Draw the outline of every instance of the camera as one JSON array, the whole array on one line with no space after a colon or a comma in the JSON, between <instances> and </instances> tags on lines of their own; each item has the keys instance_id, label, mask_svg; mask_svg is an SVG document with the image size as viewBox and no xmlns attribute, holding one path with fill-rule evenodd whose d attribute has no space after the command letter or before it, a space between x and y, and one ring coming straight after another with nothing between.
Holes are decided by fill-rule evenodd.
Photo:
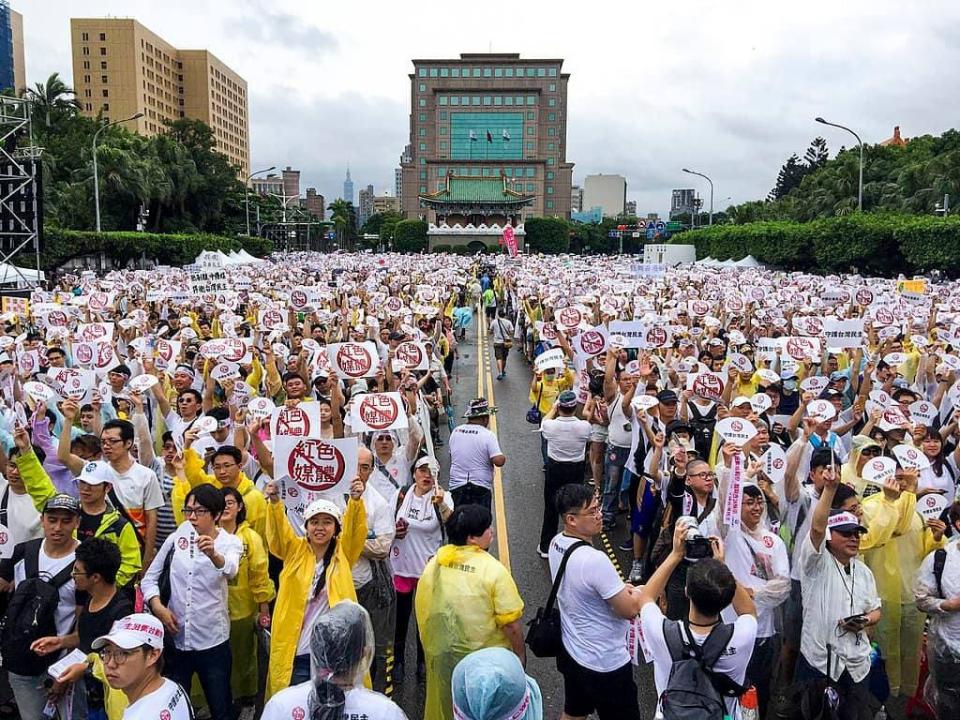
<instances>
[{"instance_id":1,"label":"camera","mask_svg":"<svg viewBox=\"0 0 960 720\"><path fill-rule=\"evenodd\" d=\"M703 536L695 518L691 516L682 516L676 520L687 528L687 532L685 540L685 558L687 561L694 562L701 559L713 557L713 550L709 538Z\"/></svg>"}]
</instances>

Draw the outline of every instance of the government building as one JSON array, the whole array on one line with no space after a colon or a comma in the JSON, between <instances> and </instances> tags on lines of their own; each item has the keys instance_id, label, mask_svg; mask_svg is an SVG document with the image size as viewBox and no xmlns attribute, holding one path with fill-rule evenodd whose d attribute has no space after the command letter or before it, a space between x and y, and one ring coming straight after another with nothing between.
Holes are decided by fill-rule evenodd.
<instances>
[{"instance_id":1,"label":"government building","mask_svg":"<svg viewBox=\"0 0 960 720\"><path fill-rule=\"evenodd\" d=\"M427 219L431 244L496 244L506 221L513 225L522 244L522 224L527 217L554 216L569 218L573 165L566 160L567 95L568 74L562 72L563 59L521 59L517 53L461 54L458 59L413 60L414 71L411 75L410 149L401 164L402 208L407 217Z\"/></svg>"}]
</instances>

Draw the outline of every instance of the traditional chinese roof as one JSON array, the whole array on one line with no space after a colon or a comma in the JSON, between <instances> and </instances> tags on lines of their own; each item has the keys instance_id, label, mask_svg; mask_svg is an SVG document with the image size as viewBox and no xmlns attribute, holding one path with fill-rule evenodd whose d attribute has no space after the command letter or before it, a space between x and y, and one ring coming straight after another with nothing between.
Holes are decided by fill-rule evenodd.
<instances>
[{"instance_id":1,"label":"traditional chinese roof","mask_svg":"<svg viewBox=\"0 0 960 720\"><path fill-rule=\"evenodd\" d=\"M423 203L432 204L496 204L525 205L531 203L534 199L534 195L528 195L509 189L506 177L466 177L447 174L444 188L433 193L422 194L418 197Z\"/></svg>"},{"instance_id":2,"label":"traditional chinese roof","mask_svg":"<svg viewBox=\"0 0 960 720\"><path fill-rule=\"evenodd\" d=\"M881 146L887 146L904 147L907 143L905 139L901 137L900 126L894 126L894 133L892 137L880 143Z\"/></svg>"}]
</instances>

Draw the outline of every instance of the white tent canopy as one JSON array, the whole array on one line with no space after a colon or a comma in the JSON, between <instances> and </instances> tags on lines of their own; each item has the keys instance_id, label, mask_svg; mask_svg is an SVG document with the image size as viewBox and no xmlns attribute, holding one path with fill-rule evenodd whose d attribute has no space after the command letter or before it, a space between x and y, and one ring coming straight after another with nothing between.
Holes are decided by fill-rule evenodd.
<instances>
[{"instance_id":1,"label":"white tent canopy","mask_svg":"<svg viewBox=\"0 0 960 720\"><path fill-rule=\"evenodd\" d=\"M733 264L737 267L760 267L763 265L755 259L752 255L749 255Z\"/></svg>"},{"instance_id":2,"label":"white tent canopy","mask_svg":"<svg viewBox=\"0 0 960 720\"><path fill-rule=\"evenodd\" d=\"M0 285L4 285L15 284L19 287L25 287L45 280L45 273L34 269L15 266L4 263L0 263Z\"/></svg>"}]
</instances>

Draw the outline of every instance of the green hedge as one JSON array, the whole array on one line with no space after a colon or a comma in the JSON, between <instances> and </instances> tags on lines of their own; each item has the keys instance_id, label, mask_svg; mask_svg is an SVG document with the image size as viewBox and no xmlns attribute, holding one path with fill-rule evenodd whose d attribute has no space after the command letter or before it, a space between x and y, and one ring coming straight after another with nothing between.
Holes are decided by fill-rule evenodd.
<instances>
[{"instance_id":1,"label":"green hedge","mask_svg":"<svg viewBox=\"0 0 960 720\"><path fill-rule=\"evenodd\" d=\"M193 262L203 250L221 250L226 253L243 249L253 256L262 257L273 251L273 242L261 238L251 237L232 238L209 234L164 234L129 232L108 232L78 231L47 227L44 231L44 244L40 259L43 270L55 270L70 260L81 256L102 253L117 267L125 266L129 261L137 262L142 256L164 265L181 265ZM27 258L28 253L20 256L21 261Z\"/></svg>"},{"instance_id":2,"label":"green hedge","mask_svg":"<svg viewBox=\"0 0 960 720\"><path fill-rule=\"evenodd\" d=\"M451 248L450 244L438 244L433 247L432 252L437 253L446 253L450 252Z\"/></svg>"},{"instance_id":3,"label":"green hedge","mask_svg":"<svg viewBox=\"0 0 960 720\"><path fill-rule=\"evenodd\" d=\"M760 262L788 269L828 272L848 272L854 268L860 273L894 276L901 272L923 272L937 269L953 276L960 267L960 216L941 217L879 213L865 213L800 223L789 221L770 221L733 225L718 225L674 235L671 243L695 245L698 258L739 259L751 254Z\"/></svg>"}]
</instances>

